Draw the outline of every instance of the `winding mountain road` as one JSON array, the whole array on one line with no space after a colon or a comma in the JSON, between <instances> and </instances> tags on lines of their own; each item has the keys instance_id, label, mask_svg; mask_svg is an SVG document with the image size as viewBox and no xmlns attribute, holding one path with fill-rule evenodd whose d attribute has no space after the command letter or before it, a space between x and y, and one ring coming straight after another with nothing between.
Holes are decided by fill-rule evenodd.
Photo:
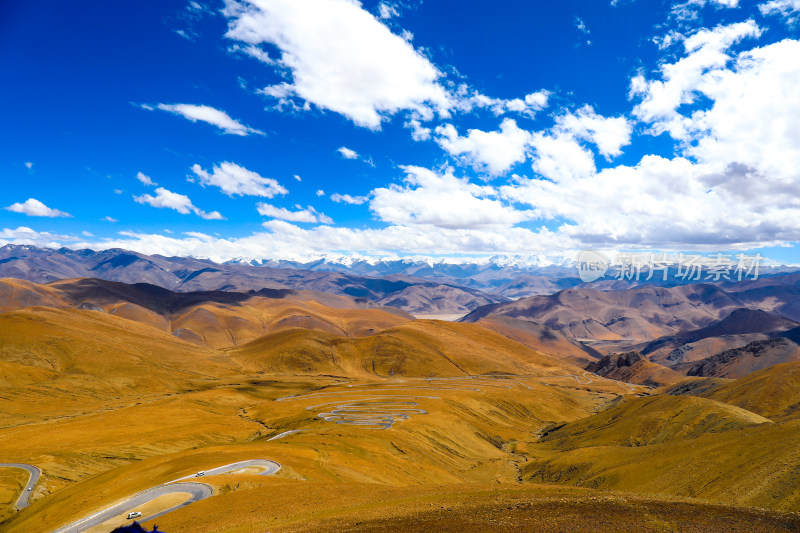
<instances>
[{"instance_id":1,"label":"winding mountain road","mask_svg":"<svg viewBox=\"0 0 800 533\"><path fill-rule=\"evenodd\" d=\"M29 477L27 482L15 505L15 509L22 509L28 506L30 502L30 496L41 474L40 469L31 465L20 463L0 463L0 468L16 468L28 471Z\"/></svg>"},{"instance_id":2,"label":"winding mountain road","mask_svg":"<svg viewBox=\"0 0 800 533\"><path fill-rule=\"evenodd\" d=\"M124 513L134 511L141 506L160 497L172 494L188 493L191 498L179 504L154 514L142 517L136 520L143 523L158 518L176 510L207 498L213 495L212 487L204 483L183 481L189 479L198 479L235 472L247 468L264 468L256 475L271 475L280 470L281 465L273 461L265 460L249 460L230 464L205 471L203 476L193 475L187 476L140 492L131 497L103 510L54 531L53 533L79 533L95 526L99 525Z\"/></svg>"}]
</instances>

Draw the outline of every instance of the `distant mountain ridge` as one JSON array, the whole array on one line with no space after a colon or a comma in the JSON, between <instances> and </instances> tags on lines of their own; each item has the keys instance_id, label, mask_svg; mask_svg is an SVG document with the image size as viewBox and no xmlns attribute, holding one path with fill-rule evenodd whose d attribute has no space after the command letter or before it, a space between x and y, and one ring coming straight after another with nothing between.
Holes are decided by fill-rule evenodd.
<instances>
[{"instance_id":1,"label":"distant mountain ridge","mask_svg":"<svg viewBox=\"0 0 800 533\"><path fill-rule=\"evenodd\" d=\"M44 249L31 246L7 245L0 248L0 277L16 278L39 283L48 283L62 279L95 278L132 284L147 283L177 292L210 291L259 291L263 289L281 289L306 290L348 296L379 306L394 306L415 314L464 314L482 305L506 301L504 297L483 292L477 289L406 275L375 277L336 272L245 265L234 263L218 264L209 260L141 254L121 249L111 249L102 251L61 249Z\"/></svg>"},{"instance_id":2,"label":"distant mountain ridge","mask_svg":"<svg viewBox=\"0 0 800 533\"><path fill-rule=\"evenodd\" d=\"M484 260L459 262L445 259L434 261L416 258L396 259L370 259L335 256L308 262L238 258L221 264L205 259L148 255L121 249L95 250L51 249L25 245L6 245L0 248L0 277L11 277L40 283L83 277L91 277L127 283L148 283L181 292L216 290L245 291L267 288L278 289L310 290L363 298L379 306L396 306L414 314L466 314L482 306L539 295L548 295L575 288L606 292L642 287L704 286L708 283L682 281L673 277L666 280L613 280L613 269L602 279L592 283L582 283L573 260L563 255L497 256ZM761 279L745 283L718 282L714 284L746 302L739 307L748 307L746 300L763 299L777 283L785 288L793 286L796 296L800 296L800 272L785 273L788 267L762 268ZM783 299L779 313L800 316L800 298Z\"/></svg>"},{"instance_id":3,"label":"distant mountain ridge","mask_svg":"<svg viewBox=\"0 0 800 533\"><path fill-rule=\"evenodd\" d=\"M502 316L535 322L563 332L575 338L636 343L658 341L646 351L653 351L659 343L666 345L676 338L663 338L682 334L686 337L681 344L709 336L759 332L769 333L794 327L793 322L800 322L800 308L797 297L800 286L795 274L770 277L770 284L747 291L748 280L739 283L736 291L711 284L682 285L673 287L643 286L619 290L600 291L590 287L579 287L568 289L549 295L538 295L509 302L493 304L478 308L462 319L466 322L476 322L481 319ZM735 312L728 320L707 331L703 329Z\"/></svg>"},{"instance_id":4,"label":"distant mountain ridge","mask_svg":"<svg viewBox=\"0 0 800 533\"><path fill-rule=\"evenodd\" d=\"M43 309L92 311L144 324L193 344L216 348L239 345L268 334L273 334L289 329L302 328L334 335L363 336L412 321L414 317L398 309L382 307L348 296L288 289L266 289L244 292L222 291L176 292L151 284L129 284L92 278L62 280L43 285L12 278L0 278L0 315Z\"/></svg>"},{"instance_id":5,"label":"distant mountain ridge","mask_svg":"<svg viewBox=\"0 0 800 533\"><path fill-rule=\"evenodd\" d=\"M261 260L249 258L238 258L224 263L285 269L338 272L372 277L407 276L439 281L445 284L454 284L500 295L511 298L533 294L545 294L581 284L572 259L565 256L552 256L538 254L527 256L493 256L487 260L471 262L452 262L445 260L433 261L415 258L395 259L368 259L337 256L306 262L286 260Z\"/></svg>"}]
</instances>

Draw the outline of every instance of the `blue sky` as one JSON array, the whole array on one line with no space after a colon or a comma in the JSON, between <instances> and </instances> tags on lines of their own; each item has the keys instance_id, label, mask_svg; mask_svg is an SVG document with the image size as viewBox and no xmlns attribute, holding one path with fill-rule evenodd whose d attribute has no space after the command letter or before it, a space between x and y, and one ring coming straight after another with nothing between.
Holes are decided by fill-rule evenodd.
<instances>
[{"instance_id":1,"label":"blue sky","mask_svg":"<svg viewBox=\"0 0 800 533\"><path fill-rule=\"evenodd\" d=\"M800 116L800 0L578 1L499 1L495 2L299 0L116 2L11 1L3 3L0 19L0 93L2 97L0 242L94 248L123 247L144 252L229 259L235 257L308 259L325 255L484 257L497 254L568 254L584 248L667 250L759 250L780 261L800 262L794 245L800 238L800 124L790 118Z\"/></svg>"}]
</instances>

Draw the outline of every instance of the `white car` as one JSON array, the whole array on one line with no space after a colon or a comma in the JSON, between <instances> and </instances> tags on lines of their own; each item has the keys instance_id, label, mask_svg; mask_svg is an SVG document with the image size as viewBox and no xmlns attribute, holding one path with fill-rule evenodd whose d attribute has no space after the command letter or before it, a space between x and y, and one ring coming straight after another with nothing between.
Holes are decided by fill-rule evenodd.
<instances>
[{"instance_id":1,"label":"white car","mask_svg":"<svg viewBox=\"0 0 800 533\"><path fill-rule=\"evenodd\" d=\"M137 511L132 512L128 513L127 518L127 519L131 519L138 518L142 516L142 513Z\"/></svg>"},{"instance_id":2,"label":"white car","mask_svg":"<svg viewBox=\"0 0 800 533\"><path fill-rule=\"evenodd\" d=\"M196 473L196 477L200 477L205 475L205 471L200 471Z\"/></svg>"}]
</instances>

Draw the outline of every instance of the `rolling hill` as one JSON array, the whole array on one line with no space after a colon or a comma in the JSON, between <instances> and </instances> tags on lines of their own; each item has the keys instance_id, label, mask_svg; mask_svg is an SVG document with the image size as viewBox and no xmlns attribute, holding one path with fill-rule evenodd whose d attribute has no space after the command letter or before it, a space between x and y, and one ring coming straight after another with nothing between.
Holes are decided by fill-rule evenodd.
<instances>
[{"instance_id":1,"label":"rolling hill","mask_svg":"<svg viewBox=\"0 0 800 533\"><path fill-rule=\"evenodd\" d=\"M618 399L607 409L597 414L567 424L542 436L542 442L552 442L561 449L571 449L598 446L643 446L665 443L680 439L694 438L704 434L736 430L746 427L772 423L768 419L749 411L720 402L698 397L657 395L650 397Z\"/></svg>"},{"instance_id":2,"label":"rolling hill","mask_svg":"<svg viewBox=\"0 0 800 533\"><path fill-rule=\"evenodd\" d=\"M728 315L734 310L746 306L739 298L711 285L699 284L666 288L646 286L631 289L605 292L587 288L567 289L552 295L523 298L513 302L489 305L477 309L461 319L466 322L475 322L483 318L502 316L532 321L563 332L572 337L580 339L638 342L646 341L683 331L704 327Z\"/></svg>"},{"instance_id":3,"label":"rolling hill","mask_svg":"<svg viewBox=\"0 0 800 533\"><path fill-rule=\"evenodd\" d=\"M42 285L5 278L0 280L0 290L7 296L3 301L6 310L25 308L31 302L47 303L56 308L75 308L101 312L146 324L192 343L212 347L223 347L246 343L268 333L298 327L344 335L368 335L380 330L410 321L413 317L397 309L382 309L352 297L286 289L252 291L244 293L220 291L209 291L185 293L175 292L150 284L127 284L96 279L61 280L47 285Z\"/></svg>"},{"instance_id":4,"label":"rolling hill","mask_svg":"<svg viewBox=\"0 0 800 533\"><path fill-rule=\"evenodd\" d=\"M745 345L749 342L775 336L798 326L796 322L772 313L758 309L739 308L732 311L728 316L705 327L681 332L654 340L642 348L641 353L654 360L666 360L673 363L684 359L688 353L698 349L702 350L712 346L722 346L734 348ZM699 354L694 353L692 359L700 359Z\"/></svg>"},{"instance_id":5,"label":"rolling hill","mask_svg":"<svg viewBox=\"0 0 800 533\"><path fill-rule=\"evenodd\" d=\"M788 339L781 337L771 339L756 341L739 348L727 350L703 360L692 364L685 369L686 375L693 376L732 378L739 378L758 370L782 363L800 361L800 346Z\"/></svg>"},{"instance_id":6,"label":"rolling hill","mask_svg":"<svg viewBox=\"0 0 800 533\"><path fill-rule=\"evenodd\" d=\"M388 296L405 309L449 309L472 304L445 284L426 288L404 279L361 279L318 271L312 279L295 268L299 287L187 291L195 283L234 281L236 268L266 268L240 264L214 271L214 264L187 259L177 274L178 260L110 253L96 265L96 273L121 278L141 268L143 279L182 279L181 291L150 283L124 283L89 277L40 283L0 279L0 454L3 460L37 465L43 473L26 510L0 513L2 531L42 533L95 512L147 488L238 460L271 459L283 466L270 479L249 471L204 478L214 496L159 518L166 531L298 531L327 528L377 531L388 527L471 530L470 513L492 518L485 530L568 529L575 524L618 531L624 525L678 531L796 529L800 509L800 406L800 349L790 341L798 325L749 292L704 285L602 292L583 288L481 308L461 322L416 319L403 310L379 307ZM611 343L656 346L649 354L685 349L685 356L670 369L634 351L604 355L581 339L590 334ZM22 489L19 477L0 470L0 498L10 501ZM758 343L715 355L713 347L759 335ZM54 268L45 254L39 274ZM34 263L14 260L2 264L20 268ZM687 377L677 371L692 367L698 375ZM319 291L340 282L335 294ZM714 356L693 361L703 349ZM98 253L88 252L86 261L99 261ZM77 252L64 252L81 266Z\"/></svg>"},{"instance_id":7,"label":"rolling hill","mask_svg":"<svg viewBox=\"0 0 800 533\"><path fill-rule=\"evenodd\" d=\"M720 401L749 410L771 419L777 420L786 417L796 417L800 411L800 362L788 362L769 367L749 374L743 377L699 393L705 397Z\"/></svg>"},{"instance_id":8,"label":"rolling hill","mask_svg":"<svg viewBox=\"0 0 800 533\"><path fill-rule=\"evenodd\" d=\"M499 315L488 318L480 319L477 324L510 338L546 355L583 367L602 358L602 354L590 347L561 332L530 321L511 318Z\"/></svg>"},{"instance_id":9,"label":"rolling hill","mask_svg":"<svg viewBox=\"0 0 800 533\"><path fill-rule=\"evenodd\" d=\"M301 329L293 329L262 337L246 345L228 350L229 356L251 372L265 372L275 374L322 374L367 377L457 377L496 374L513 374L547 376L579 373L581 369L538 352L524 345L477 325L425 320L417 320L366 337L352 338Z\"/></svg>"},{"instance_id":10,"label":"rolling hill","mask_svg":"<svg viewBox=\"0 0 800 533\"><path fill-rule=\"evenodd\" d=\"M656 387L675 383L683 379L683 375L665 366L649 361L638 352L633 351L620 354L613 354L607 355L600 360L587 366L586 370L603 377L625 382Z\"/></svg>"}]
</instances>

